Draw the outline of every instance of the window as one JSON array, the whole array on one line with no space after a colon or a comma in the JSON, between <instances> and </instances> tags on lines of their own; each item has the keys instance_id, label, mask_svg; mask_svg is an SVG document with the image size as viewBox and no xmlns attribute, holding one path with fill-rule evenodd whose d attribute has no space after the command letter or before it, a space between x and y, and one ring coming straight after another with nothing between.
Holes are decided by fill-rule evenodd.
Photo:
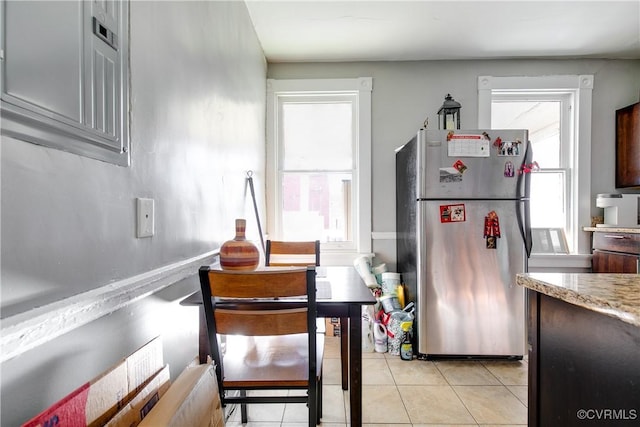
<instances>
[{"instance_id":1,"label":"window","mask_svg":"<svg viewBox=\"0 0 640 427\"><path fill-rule=\"evenodd\" d=\"M574 76L515 77L499 77L481 76L478 81L479 95L479 128L528 129L534 159L541 169L531 174L531 223L535 235L544 237L534 240L533 253L557 253L567 251L573 254L588 254L591 246L585 233L580 228L590 224L590 203L583 203L590 200L590 151L591 95L593 84L593 76Z\"/></svg>"},{"instance_id":2,"label":"window","mask_svg":"<svg viewBox=\"0 0 640 427\"><path fill-rule=\"evenodd\" d=\"M18 139L125 166L129 165L128 118L128 18L129 5L127 0L93 2L76 0L49 2L13 1L0 3L0 19L6 27L0 34L0 57L2 64L0 84L2 119L2 134Z\"/></svg>"},{"instance_id":3,"label":"window","mask_svg":"<svg viewBox=\"0 0 640 427\"><path fill-rule=\"evenodd\" d=\"M268 197L268 233L273 240L321 240L322 264L329 264L331 255L369 253L371 245L370 178L371 78L353 79L299 80L269 80L267 97Z\"/></svg>"},{"instance_id":4,"label":"window","mask_svg":"<svg viewBox=\"0 0 640 427\"><path fill-rule=\"evenodd\" d=\"M570 234L572 217L569 215L572 210L570 194L571 158L568 141L571 137L571 124L570 115L573 103L571 94L563 93L551 93L522 92L518 93L497 93L492 96L491 113L491 128L496 129L528 129L534 159L541 169L531 175L531 226L535 229L560 229L565 234ZM549 252L534 241L533 252Z\"/></svg>"}]
</instances>

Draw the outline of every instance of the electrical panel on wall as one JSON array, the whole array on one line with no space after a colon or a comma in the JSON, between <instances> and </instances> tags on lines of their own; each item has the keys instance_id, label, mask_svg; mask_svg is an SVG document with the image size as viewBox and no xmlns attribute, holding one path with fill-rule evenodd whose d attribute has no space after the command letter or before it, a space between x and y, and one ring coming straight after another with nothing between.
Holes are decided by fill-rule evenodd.
<instances>
[{"instance_id":1,"label":"electrical panel on wall","mask_svg":"<svg viewBox=\"0 0 640 427\"><path fill-rule=\"evenodd\" d=\"M6 25L0 37L0 43L3 54L1 90L2 134L24 141L46 146L125 166L129 165L128 117L128 0L116 0L103 2L76 0L60 2L13 1L0 3L0 17Z\"/></svg>"}]
</instances>

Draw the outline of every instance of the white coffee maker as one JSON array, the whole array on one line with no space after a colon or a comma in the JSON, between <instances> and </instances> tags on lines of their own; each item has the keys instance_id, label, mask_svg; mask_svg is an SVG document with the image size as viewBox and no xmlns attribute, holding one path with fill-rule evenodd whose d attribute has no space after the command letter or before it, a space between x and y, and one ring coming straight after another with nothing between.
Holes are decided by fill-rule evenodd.
<instances>
[{"instance_id":1,"label":"white coffee maker","mask_svg":"<svg viewBox=\"0 0 640 427\"><path fill-rule=\"evenodd\" d=\"M596 206L604 209L604 224L597 224L597 227L612 227L635 228L640 227L640 219L639 215L640 209L640 194L597 194Z\"/></svg>"}]
</instances>

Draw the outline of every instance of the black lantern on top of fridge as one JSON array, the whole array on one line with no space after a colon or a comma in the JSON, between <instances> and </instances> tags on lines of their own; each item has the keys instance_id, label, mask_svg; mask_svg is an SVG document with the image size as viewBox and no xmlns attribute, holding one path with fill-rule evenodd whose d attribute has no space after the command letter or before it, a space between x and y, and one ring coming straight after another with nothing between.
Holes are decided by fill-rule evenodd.
<instances>
[{"instance_id":1,"label":"black lantern on top of fridge","mask_svg":"<svg viewBox=\"0 0 640 427\"><path fill-rule=\"evenodd\" d=\"M443 104L438 111L438 129L445 129L449 130L456 129L460 129L460 114L461 104L453 99L451 95L447 93L445 100Z\"/></svg>"}]
</instances>

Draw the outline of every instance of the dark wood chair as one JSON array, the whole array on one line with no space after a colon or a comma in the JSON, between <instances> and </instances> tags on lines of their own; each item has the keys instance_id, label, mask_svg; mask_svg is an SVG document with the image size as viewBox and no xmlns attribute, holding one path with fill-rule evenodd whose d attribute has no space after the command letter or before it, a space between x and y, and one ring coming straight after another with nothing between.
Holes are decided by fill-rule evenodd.
<instances>
[{"instance_id":1,"label":"dark wood chair","mask_svg":"<svg viewBox=\"0 0 640 427\"><path fill-rule=\"evenodd\" d=\"M267 240L265 251L265 266L306 266L311 265L320 266L320 241L279 241ZM317 320L317 331L325 335L326 329L324 317Z\"/></svg>"},{"instance_id":2,"label":"dark wood chair","mask_svg":"<svg viewBox=\"0 0 640 427\"><path fill-rule=\"evenodd\" d=\"M311 265L320 266L320 241L281 241L267 240L265 250L265 266L302 266ZM348 323L348 318L340 318L341 330L341 344L342 384L343 389L347 390L348 364L348 337L347 333ZM326 334L325 318L322 318L317 320L317 329L319 333Z\"/></svg>"},{"instance_id":3,"label":"dark wood chair","mask_svg":"<svg viewBox=\"0 0 640 427\"><path fill-rule=\"evenodd\" d=\"M266 245L265 256L266 260L265 264L268 266L304 266L311 265L320 266L320 244L319 240L313 241L279 241L267 240Z\"/></svg>"},{"instance_id":4,"label":"dark wood chair","mask_svg":"<svg viewBox=\"0 0 640 427\"><path fill-rule=\"evenodd\" d=\"M319 424L321 415L322 383L321 374L324 345L324 336L316 333L316 274L314 266L302 267L268 267L253 271L225 271L202 267L199 272L211 355L215 364L222 405L240 404L242 422L247 423L247 404L258 403L306 403L309 411L309 426ZM280 390L279 395L247 395L249 390ZM288 395L291 389L307 390L305 395ZM221 336L224 336L224 346L221 346Z\"/></svg>"}]
</instances>

